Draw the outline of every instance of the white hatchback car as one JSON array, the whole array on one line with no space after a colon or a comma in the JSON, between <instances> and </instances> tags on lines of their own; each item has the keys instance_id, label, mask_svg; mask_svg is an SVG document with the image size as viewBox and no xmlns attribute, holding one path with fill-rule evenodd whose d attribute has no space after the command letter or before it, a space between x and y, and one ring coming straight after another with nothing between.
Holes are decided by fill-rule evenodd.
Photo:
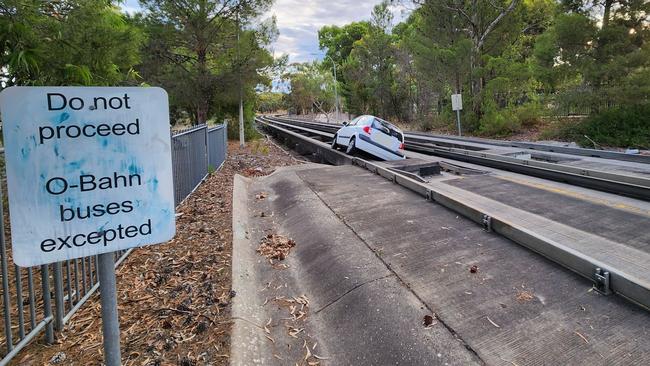
<instances>
[{"instance_id":1,"label":"white hatchback car","mask_svg":"<svg viewBox=\"0 0 650 366\"><path fill-rule=\"evenodd\" d=\"M388 122L373 116L366 115L355 118L348 123L344 122L342 128L338 130L332 142L332 148L336 149L338 146L346 146L346 153L351 154L357 149L361 150L384 160L398 160L405 159L404 152L404 136L400 129Z\"/></svg>"}]
</instances>

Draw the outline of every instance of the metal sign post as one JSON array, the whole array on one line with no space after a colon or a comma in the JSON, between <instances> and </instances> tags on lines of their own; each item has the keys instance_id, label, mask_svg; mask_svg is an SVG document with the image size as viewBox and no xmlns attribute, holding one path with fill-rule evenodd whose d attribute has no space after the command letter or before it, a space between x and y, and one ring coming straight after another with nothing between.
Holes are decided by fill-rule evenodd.
<instances>
[{"instance_id":1,"label":"metal sign post","mask_svg":"<svg viewBox=\"0 0 650 366\"><path fill-rule=\"evenodd\" d=\"M461 121L460 116L460 112L462 109L462 94L454 94L451 96L452 104L452 110L456 111L457 119L458 136L462 136Z\"/></svg>"},{"instance_id":2,"label":"metal sign post","mask_svg":"<svg viewBox=\"0 0 650 366\"><path fill-rule=\"evenodd\" d=\"M100 293L101 309L105 362L107 366L119 366L121 363L120 338L119 321L118 316L116 282L114 253L105 253L98 255L98 272L100 284Z\"/></svg>"},{"instance_id":3,"label":"metal sign post","mask_svg":"<svg viewBox=\"0 0 650 366\"><path fill-rule=\"evenodd\" d=\"M175 209L173 187L168 101L167 93L159 88L59 87L11 87L0 92L0 111L2 115L12 237L13 262L24 267L55 263L54 277L60 279L60 261L97 255L101 298L102 325L106 366L117 366L121 364L119 323L118 316L114 253L125 249L166 242L175 236ZM63 306L56 306L57 311L62 311Z\"/></svg>"}]
</instances>

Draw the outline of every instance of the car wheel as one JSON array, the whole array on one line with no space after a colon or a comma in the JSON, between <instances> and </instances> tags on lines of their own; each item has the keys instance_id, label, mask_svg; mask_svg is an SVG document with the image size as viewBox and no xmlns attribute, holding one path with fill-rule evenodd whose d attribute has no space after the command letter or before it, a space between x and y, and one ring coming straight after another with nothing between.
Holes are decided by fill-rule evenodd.
<instances>
[{"instance_id":1,"label":"car wheel","mask_svg":"<svg viewBox=\"0 0 650 366\"><path fill-rule=\"evenodd\" d=\"M337 135L335 135L332 141L331 145L332 149L337 150L338 146L337 141L336 143L337 139Z\"/></svg>"},{"instance_id":2,"label":"car wheel","mask_svg":"<svg viewBox=\"0 0 650 366\"><path fill-rule=\"evenodd\" d=\"M347 147L346 152L347 154L351 154L354 153L355 149L355 137L353 136L350 140L350 141Z\"/></svg>"}]
</instances>

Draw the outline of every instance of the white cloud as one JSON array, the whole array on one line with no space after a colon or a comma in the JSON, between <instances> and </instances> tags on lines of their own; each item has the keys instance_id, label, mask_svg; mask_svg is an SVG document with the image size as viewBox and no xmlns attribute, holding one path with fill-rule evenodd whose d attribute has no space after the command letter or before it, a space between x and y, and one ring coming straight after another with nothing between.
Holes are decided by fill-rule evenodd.
<instances>
[{"instance_id":1,"label":"white cloud","mask_svg":"<svg viewBox=\"0 0 650 366\"><path fill-rule=\"evenodd\" d=\"M319 50L318 41L318 30L325 25L336 25L341 26L354 21L369 20L374 6L381 2L381 0L276 0L266 17L275 15L277 19L277 24L280 34L278 38L271 48L275 55L288 54L291 62L302 62L322 58L323 52ZM126 0L120 5L124 11L131 14L142 10L137 0ZM396 22L404 18L403 7L397 6L391 6Z\"/></svg>"},{"instance_id":2,"label":"white cloud","mask_svg":"<svg viewBox=\"0 0 650 366\"><path fill-rule=\"evenodd\" d=\"M341 26L351 22L370 19L372 8L380 2L380 0L365 1L361 0L277 0L268 14L276 16L280 36L273 46L276 57L284 53L289 55L291 62L302 62L322 58L323 52L319 50L318 39L318 30L325 25L336 25ZM392 7L396 21L402 18L401 11L396 8Z\"/></svg>"}]
</instances>

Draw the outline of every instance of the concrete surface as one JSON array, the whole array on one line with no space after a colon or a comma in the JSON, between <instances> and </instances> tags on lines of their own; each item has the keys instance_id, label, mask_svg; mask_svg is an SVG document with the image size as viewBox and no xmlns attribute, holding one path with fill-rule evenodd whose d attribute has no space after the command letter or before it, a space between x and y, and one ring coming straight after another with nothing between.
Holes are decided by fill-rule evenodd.
<instances>
[{"instance_id":1,"label":"concrete surface","mask_svg":"<svg viewBox=\"0 0 650 366\"><path fill-rule=\"evenodd\" d=\"M425 202L422 197L358 167L307 166L283 169L266 178L244 184L241 180L235 185L234 218L233 287L237 292L233 305L234 320L232 364L291 364L305 355L303 344L318 344L313 353L329 358L320 363L334 365L449 364L557 365L621 365L650 363L650 314L616 296L603 296L591 290L590 282L506 239L483 230L477 225L438 205ZM309 313L303 325L306 339L289 338L282 318L287 310L267 300L280 296L290 297L303 294L310 298ZM255 252L260 239L267 232L278 232L293 238L297 244L285 262L289 268L277 270ZM423 315L434 313L440 317L430 329L421 325ZM259 201L254 195L262 191L268 193L268 198ZM477 273L469 272L472 265L479 267Z\"/></svg>"},{"instance_id":2,"label":"concrete surface","mask_svg":"<svg viewBox=\"0 0 650 366\"><path fill-rule=\"evenodd\" d=\"M446 183L500 202L550 219L573 227L641 250L645 252L650 252L650 230L638 230L650 222L650 213L640 211L632 212L545 190L510 181L493 176L474 177L469 176L447 181Z\"/></svg>"},{"instance_id":3,"label":"concrete surface","mask_svg":"<svg viewBox=\"0 0 650 366\"><path fill-rule=\"evenodd\" d=\"M566 203L577 197L588 207L594 207L598 210L616 212L615 218L622 221L610 220L609 227L614 231L618 225L624 226L626 220L636 217L638 212L644 217L650 217L649 211L639 208L647 206L647 202L640 201L625 203L619 199L611 201L601 200L600 192L593 192L583 195L572 189L555 188L544 183L533 185L530 180L524 179L519 191L511 192L497 184L496 188L486 190L486 194L479 194L447 184L452 181L459 181L458 177L447 175L421 186L408 183L408 179L401 178L402 185L413 188L423 196L422 190L426 187L432 191L435 200L480 223L482 214L491 217L494 230L504 236L547 256L573 270L589 278L593 278L596 267L603 268L611 273L611 283L614 290L650 308L650 253L621 238L617 238L611 234L609 238L601 236L603 230L592 232L575 227L581 222L567 222L560 218ZM538 197L537 201L528 201L529 205L508 204L536 195L536 187L543 187L538 190L544 194L557 193L556 197ZM494 180L490 175L461 178L477 183ZM499 190L503 192L505 197L511 194L510 200L501 198L491 199L488 194ZM591 220L592 215L596 221L598 215L588 211L580 214L579 219ZM497 174L496 181L503 180L502 184L507 185L513 177ZM643 227L634 228L632 235L647 235L648 230Z\"/></svg>"},{"instance_id":4,"label":"concrete surface","mask_svg":"<svg viewBox=\"0 0 650 366\"><path fill-rule=\"evenodd\" d=\"M480 364L480 360L442 324L437 322L430 327L422 326L423 317L431 312L377 256L374 252L327 207L296 174L301 170L314 168L308 167L283 169L266 178L247 185L241 177L236 179L234 207L233 289L238 293L233 300L233 334L231 356L233 365L265 364L292 365L299 362L305 355L304 345L318 345L311 353L323 358L320 364L339 365L461 365ZM284 262L289 268L278 269L256 253L261 237L271 232L293 238L297 244ZM286 321L287 311L272 300L278 298L291 298L305 294L309 301L309 311L305 322ZM298 339L287 336L287 326L305 329ZM269 196L261 201L254 197L262 191ZM264 324L268 330L265 335Z\"/></svg>"},{"instance_id":5,"label":"concrete surface","mask_svg":"<svg viewBox=\"0 0 650 366\"><path fill-rule=\"evenodd\" d=\"M539 150L532 150L520 147L507 146L507 141L494 141L503 146L492 145L488 139L486 142L462 140L456 140L456 136L451 139L417 134L412 137L415 137L427 141L433 142L442 146L462 148L470 150L502 155L525 154L532 154L557 160L559 164L579 167L589 169L631 175L646 178L650 175L650 164L640 162L601 158L597 157ZM514 141L514 143L527 143ZM406 135L410 134L407 130ZM641 158L647 161L647 158Z\"/></svg>"},{"instance_id":6,"label":"concrete surface","mask_svg":"<svg viewBox=\"0 0 650 366\"><path fill-rule=\"evenodd\" d=\"M372 162L355 157L348 162L365 168L414 191L422 196L430 197L434 200L477 223L482 224L486 218L492 223L491 228L499 234L547 257L589 279L595 279L597 271L609 272L611 289L618 294L626 297L650 309L650 254L632 246L572 227L545 217L453 186L439 183L457 177L446 172L438 177L434 176L425 185L421 178L410 173L397 176L394 170L390 170L390 163ZM531 187L540 189L604 206L632 212L641 211L650 206L649 202L597 191L587 190L558 182L550 182L523 175L496 170L487 170L498 178L518 182L523 188ZM322 142L273 126L270 130L297 143L307 151L318 151L323 149ZM407 151L408 158L405 163L416 161L426 161L427 156ZM467 172L468 165L458 164L450 170L463 175L472 175L477 172ZM457 162L444 160L435 162L439 165ZM304 128L282 124L288 128L304 130ZM549 203L547 209L558 209ZM540 202L542 209L546 202Z\"/></svg>"},{"instance_id":7,"label":"concrete surface","mask_svg":"<svg viewBox=\"0 0 650 366\"><path fill-rule=\"evenodd\" d=\"M407 152L407 161L413 159L436 162L442 161L473 169L485 171L498 178L512 181L533 187L541 188L548 191L559 193L568 197L575 197L585 200L616 208L623 208L633 211L642 212L646 214L650 214L650 202L644 201L637 199L577 186L569 184L506 171L451 159L422 154L415 152ZM444 173L439 177L434 179L437 181L445 181L458 178L458 176ZM384 161L378 164L386 164Z\"/></svg>"}]
</instances>

